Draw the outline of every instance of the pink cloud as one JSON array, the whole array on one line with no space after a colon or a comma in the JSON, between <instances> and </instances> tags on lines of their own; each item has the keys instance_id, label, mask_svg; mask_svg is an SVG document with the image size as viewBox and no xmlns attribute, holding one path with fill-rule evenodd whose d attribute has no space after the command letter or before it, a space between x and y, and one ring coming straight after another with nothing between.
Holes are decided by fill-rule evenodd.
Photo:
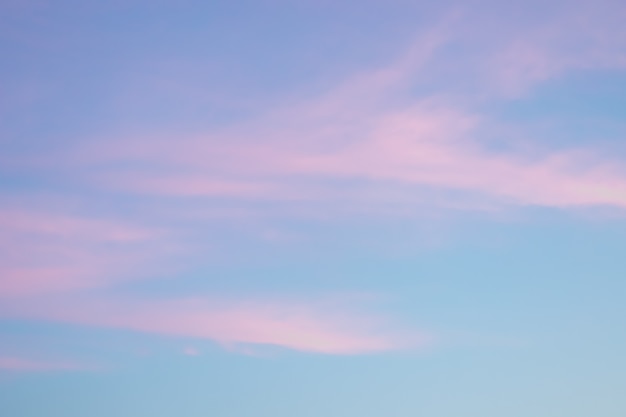
<instances>
[{"instance_id":1,"label":"pink cloud","mask_svg":"<svg viewBox=\"0 0 626 417\"><path fill-rule=\"evenodd\" d=\"M120 280L145 276L145 261L164 253L158 234L145 228L129 226L121 222L109 221L24 209L0 209L0 298L17 297L55 293L105 286Z\"/></svg>"},{"instance_id":2,"label":"pink cloud","mask_svg":"<svg viewBox=\"0 0 626 417\"><path fill-rule=\"evenodd\" d=\"M33 234L55 236L63 238L71 237L92 240L122 242L129 241L143 240L154 236L153 232L136 227L132 227L114 222L96 219L91 219L41 211L17 209L0 209L0 228L6 232L17 232L21 234Z\"/></svg>"},{"instance_id":3,"label":"pink cloud","mask_svg":"<svg viewBox=\"0 0 626 417\"><path fill-rule=\"evenodd\" d=\"M422 185L476 192L514 204L562 207L581 205L611 205L626 208L626 177L624 168L614 162L592 157L590 152L558 152L534 159L528 156L490 152L471 139L474 120L466 115L418 107L404 112L383 117L366 140L331 152L303 155L276 156L276 160L288 161L287 172L358 179L373 181L388 181L418 186Z\"/></svg>"},{"instance_id":4,"label":"pink cloud","mask_svg":"<svg viewBox=\"0 0 626 417\"><path fill-rule=\"evenodd\" d=\"M269 345L307 352L329 354L362 354L420 347L428 343L430 338L425 335L396 331L389 322L371 315L352 313L329 303L262 301L239 301L195 298L191 299L160 301L135 300L124 302L100 299L87 302L71 300L58 304L39 302L35 305L14 305L11 309L13 314L24 317L67 322L95 326L125 329L174 337L205 339L214 341L225 346Z\"/></svg>"},{"instance_id":5,"label":"pink cloud","mask_svg":"<svg viewBox=\"0 0 626 417\"><path fill-rule=\"evenodd\" d=\"M68 371L87 370L91 368L71 362L47 361L42 361L34 360L11 356L0 356L0 371L25 372L35 372L58 371Z\"/></svg>"},{"instance_id":6,"label":"pink cloud","mask_svg":"<svg viewBox=\"0 0 626 417\"><path fill-rule=\"evenodd\" d=\"M82 270L76 267L69 266L65 267L15 268L2 267L0 270L1 277L0 282L0 298L13 297L19 297L70 291L92 287L94 285L93 280L94 271L87 269Z\"/></svg>"},{"instance_id":7,"label":"pink cloud","mask_svg":"<svg viewBox=\"0 0 626 417\"><path fill-rule=\"evenodd\" d=\"M139 190L143 193L184 197L219 196L253 198L262 198L268 195L279 195L280 191L276 184L269 183L265 184L255 181L222 180L215 178L208 178L204 175L198 174L176 174L168 175L158 174L149 175L133 173L124 176L116 175L121 178L115 180L115 176L108 176L103 180L110 186L130 191L135 191Z\"/></svg>"},{"instance_id":8,"label":"pink cloud","mask_svg":"<svg viewBox=\"0 0 626 417\"><path fill-rule=\"evenodd\" d=\"M626 69L626 33L623 22L626 17L626 9L621 5L617 7L602 2L590 8L580 4L573 7L553 19L522 29L493 53L486 61L489 65L484 74L491 79L488 83L496 86L502 94L514 96L526 93L528 89L568 71L592 69Z\"/></svg>"},{"instance_id":9,"label":"pink cloud","mask_svg":"<svg viewBox=\"0 0 626 417\"><path fill-rule=\"evenodd\" d=\"M187 356L198 356L200 355L200 351L197 349L193 347L187 347L183 349L183 354Z\"/></svg>"},{"instance_id":10,"label":"pink cloud","mask_svg":"<svg viewBox=\"0 0 626 417\"><path fill-rule=\"evenodd\" d=\"M492 151L481 139L480 132L491 130L495 122L468 107L488 97L516 96L534 85L571 69L626 67L626 43L620 19L614 16L624 16L623 8L615 9L605 24L601 24L607 11L586 14L580 7L531 27L525 26L504 33L503 39L490 40L480 53L481 62L471 61L468 78L488 93L449 92L417 99L406 93L412 84L425 81L447 56L441 52L450 40L462 42L470 21L461 14L452 15L417 38L408 52L387 66L358 74L322 95L264 111L255 119L230 128L191 137L151 137L107 142L73 154L73 158L97 167L94 177L99 183L127 192L175 197L203 197L319 201L335 205L339 199L356 207L400 203L419 204L416 198L425 189L436 189L442 195L465 192L472 201L467 207L477 207L476 200L503 205L531 205L561 208L602 205L626 208L626 170L623 161L602 158L593 150L564 150L529 153ZM110 170L107 163L124 161L128 171ZM402 190L396 193L382 192L382 188Z\"/></svg>"},{"instance_id":11,"label":"pink cloud","mask_svg":"<svg viewBox=\"0 0 626 417\"><path fill-rule=\"evenodd\" d=\"M266 136L250 138L241 137L238 145L224 145L210 138L195 137L168 149L166 142L160 142L161 152L151 148L143 159L135 153L137 159L163 167L162 173L151 178L146 172L129 172L125 188L136 192L177 196L219 196L262 199L282 199L297 198L332 202L340 195L352 197L356 205L388 198L388 193L373 193L382 183L392 188L400 187L416 196L423 187L437 188L442 193L457 191L473 193L489 201L498 201L502 204L534 205L552 207L600 205L626 207L626 171L621 163L592 155L593 151L569 150L530 155L490 151L476 138L489 121L484 118L455 107L444 100L426 99L392 110L368 110L359 115L335 111L332 115L301 119L301 128L250 128ZM176 169L194 174L165 174ZM113 185L124 182L118 179Z\"/></svg>"}]
</instances>

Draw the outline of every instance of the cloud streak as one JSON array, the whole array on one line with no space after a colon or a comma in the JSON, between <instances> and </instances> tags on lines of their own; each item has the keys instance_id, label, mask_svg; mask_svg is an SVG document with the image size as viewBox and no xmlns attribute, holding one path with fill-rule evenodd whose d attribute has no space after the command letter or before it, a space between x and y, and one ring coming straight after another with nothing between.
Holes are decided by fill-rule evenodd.
<instances>
[{"instance_id":1,"label":"cloud streak","mask_svg":"<svg viewBox=\"0 0 626 417\"><path fill-rule=\"evenodd\" d=\"M428 337L394 330L390 322L374 315L355 312L340 302L309 301L303 300L223 299L212 297L154 300L137 297L104 296L101 289L114 287L125 281L144 277L163 262L156 259L162 251L159 242L160 234L145 228L130 226L120 222L13 208L4 210L0 226L3 233L0 243L4 249L0 266L0 297L3 301L0 316L7 318L52 321L146 333L178 338L206 339L235 350L264 345L311 353L344 355L373 353L420 347L427 343ZM6 369L18 371L36 371L74 369L74 365L31 361L6 357L0 365Z\"/></svg>"},{"instance_id":2,"label":"cloud streak","mask_svg":"<svg viewBox=\"0 0 626 417\"><path fill-rule=\"evenodd\" d=\"M437 68L450 66L445 49L455 42L462 42L470 21L461 13L454 14L417 38L408 52L387 66L358 74L322 95L266 111L253 120L213 132L185 137L150 137L109 141L77 154L94 167L91 178L111 189L140 194L176 198L199 197L258 200L287 200L320 201L335 205L338 196L351 196L354 205L399 203L385 200L387 194L373 192L383 187L402 189L414 196L434 188L443 196L460 192L493 204L566 208L585 206L603 206L626 207L626 170L624 161L602 157L594 149L563 149L526 154L514 151L494 151L481 135L494 130L499 123L472 107L485 102L514 98L542 82L570 70L601 68L623 68L626 64L626 33L613 17L600 26L605 12L591 13L591 23L582 18L584 10L580 9L543 23L506 32L503 40L490 40L479 54L481 61L469 60L472 66L463 77L471 84L478 84L486 93L469 92L454 86L416 97L407 92L428 82ZM476 36L467 36L467 42L478 42ZM615 9L615 15L623 15L625 10ZM528 143L538 143L540 138L532 138ZM502 137L499 142L506 143L510 138Z\"/></svg>"},{"instance_id":3,"label":"cloud streak","mask_svg":"<svg viewBox=\"0 0 626 417\"><path fill-rule=\"evenodd\" d=\"M84 302L75 299L61 303L39 302L35 305L11 307L14 314L35 319L50 320L101 327L123 329L174 337L212 340L224 346L235 348L248 345L269 345L304 352L341 355L373 353L423 347L430 342L431 336L394 329L390 322L374 315L353 312L337 303L275 300L228 300L213 298L193 298L173 300L145 300L135 299L126 301L100 298Z\"/></svg>"},{"instance_id":4,"label":"cloud streak","mask_svg":"<svg viewBox=\"0 0 626 417\"><path fill-rule=\"evenodd\" d=\"M529 90L541 83L568 72L595 69L626 69L626 32L623 26L623 21L626 16L626 8L617 3L601 2L602 7L578 4L561 13L556 17L519 30L510 38L486 61L489 66L485 71L496 91L509 97L514 97L526 94Z\"/></svg>"},{"instance_id":5,"label":"cloud streak","mask_svg":"<svg viewBox=\"0 0 626 417\"><path fill-rule=\"evenodd\" d=\"M151 148L146 159L139 157L138 161L163 167L157 175L139 170L126 172L126 180L109 181L110 185L141 193L176 197L195 196L258 199L331 199L349 184L358 204L373 194L366 191L386 184L391 187L412 187L415 194L425 187L440 189L441 194L452 191L465 191L505 205L530 205L560 208L601 205L626 208L626 171L619 161L599 157L590 150L566 150L532 155L490 150L477 137L489 127L484 118L439 101L427 99L397 110L363 114L361 125L352 114L341 120L302 120L302 130L272 131L256 143L251 140L237 146L224 146L208 138L191 138L182 147L180 142L160 154Z\"/></svg>"},{"instance_id":6,"label":"cloud streak","mask_svg":"<svg viewBox=\"0 0 626 417\"><path fill-rule=\"evenodd\" d=\"M163 247L159 234L146 228L130 226L124 222L96 219L80 216L54 213L30 208L13 208L0 210L0 298L24 297L81 290L106 286L121 280L132 279L145 275L146 261L166 252ZM142 271L137 271L140 264Z\"/></svg>"},{"instance_id":7,"label":"cloud streak","mask_svg":"<svg viewBox=\"0 0 626 417\"><path fill-rule=\"evenodd\" d=\"M72 371L89 370L90 368L72 362L50 361L44 361L28 359L14 356L0 356L0 371L19 372L40 372L63 371Z\"/></svg>"}]
</instances>

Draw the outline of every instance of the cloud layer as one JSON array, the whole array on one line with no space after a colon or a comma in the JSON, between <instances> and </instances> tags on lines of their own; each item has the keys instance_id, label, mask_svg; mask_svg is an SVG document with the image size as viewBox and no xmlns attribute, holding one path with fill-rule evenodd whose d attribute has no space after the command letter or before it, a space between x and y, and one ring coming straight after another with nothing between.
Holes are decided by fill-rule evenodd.
<instances>
[{"instance_id":1,"label":"cloud layer","mask_svg":"<svg viewBox=\"0 0 626 417\"><path fill-rule=\"evenodd\" d=\"M626 209L626 161L616 156L607 157L603 149L544 146L542 137L532 137L522 124L499 121L490 109L531 95L545 83L576 71L625 70L626 62L625 8L612 5L596 10L579 5L547 17L533 15L510 25L481 13L458 9L419 33L403 55L386 65L360 71L322 93L294 94L278 104L259 106L246 117L211 128L120 130L103 139L101 131L51 153L23 152L20 158L0 157L4 163L1 174L21 175L41 187L27 192L40 195L40 203L16 204L0 199L0 313L13 317L67 322L186 338L208 339L224 345L269 345L302 351L330 354L359 354L423 346L431 336L408 330L390 331L395 325L374 315L351 311L348 301L332 308L294 296L281 301L258 297L224 298L217 294L200 294L194 298L138 296L128 289L135 282L158 278L189 279L197 265L208 266L209 247L221 244L211 233L223 226L248 228L239 215L211 218L210 213L221 208L227 214L268 212L282 222L324 208L330 217L342 220L346 213L367 212L369 223L384 222L392 209L414 213L427 204L459 210L535 206L559 209L604 206ZM177 82L197 100L210 100L211 91L197 91L206 79L185 79L174 73ZM0 357L0 368L44 369L53 365ZM53 210L45 197L56 192L55 198L69 200L65 210Z\"/></svg>"}]
</instances>

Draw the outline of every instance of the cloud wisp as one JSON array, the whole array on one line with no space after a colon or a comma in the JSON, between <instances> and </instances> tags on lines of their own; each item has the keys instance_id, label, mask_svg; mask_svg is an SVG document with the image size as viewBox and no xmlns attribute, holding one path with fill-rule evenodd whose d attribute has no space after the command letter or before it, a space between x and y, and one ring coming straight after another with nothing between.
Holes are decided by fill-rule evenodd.
<instances>
[{"instance_id":1,"label":"cloud wisp","mask_svg":"<svg viewBox=\"0 0 626 417\"><path fill-rule=\"evenodd\" d=\"M65 371L80 371L89 370L93 368L71 362L59 361L48 361L28 359L16 356L0 356L0 372L4 371L13 372L42 372Z\"/></svg>"},{"instance_id":2,"label":"cloud wisp","mask_svg":"<svg viewBox=\"0 0 626 417\"><path fill-rule=\"evenodd\" d=\"M229 349L248 350L263 345L311 353L345 355L383 352L420 347L426 343L427 337L408 337L406 331L390 332L391 323L375 315L356 312L346 307L349 303L299 300L227 299L212 297L149 299L136 296L127 297L104 294L127 281L148 277L163 264L163 235L146 228L131 226L122 222L12 208L4 210L1 222L3 257L0 266L0 317L41 321L51 321L153 334L177 338L210 340ZM74 369L70 365L5 358L0 365L7 369L28 371Z\"/></svg>"},{"instance_id":3,"label":"cloud wisp","mask_svg":"<svg viewBox=\"0 0 626 417\"><path fill-rule=\"evenodd\" d=\"M0 298L26 297L75 291L106 286L128 279L135 279L150 273L144 269L147 261L167 252L158 233L144 227L132 226L125 222L95 219L89 217L48 212L40 209L11 207L0 210Z\"/></svg>"},{"instance_id":4,"label":"cloud wisp","mask_svg":"<svg viewBox=\"0 0 626 417\"><path fill-rule=\"evenodd\" d=\"M373 195L369 191L384 184L389 187L410 187L411 193L418 194L425 187L438 189L442 195L457 191L468 192L503 205L530 205L560 208L601 205L626 208L626 170L620 161L600 157L591 150L577 149L547 152L540 156L489 150L477 137L487 127L484 118L445 103L427 99L400 109L363 114L361 123L352 115L342 120L302 120L302 131L290 129L270 131L260 140L242 140L240 145L224 145L211 137L198 137L176 142L176 147L161 143L162 153L146 142L147 154L136 160L162 167L156 171L129 170L123 175L116 173L107 180L110 186L141 194L177 197L212 197L266 200L318 200L331 199L345 190L347 184L353 184L349 191L358 205ZM385 194L372 198L385 199Z\"/></svg>"},{"instance_id":5,"label":"cloud wisp","mask_svg":"<svg viewBox=\"0 0 626 417\"><path fill-rule=\"evenodd\" d=\"M237 350L239 346L273 346L303 352L344 355L373 353L425 347L431 340L431 336L403 331L394 331L390 322L372 314L357 312L336 303L287 300L278 301L254 299L240 300L195 297L186 299L150 300L91 299L87 302L74 299L57 304L47 301L28 306L13 306L12 313L24 317L108 328L129 330L172 337L210 340L226 347Z\"/></svg>"},{"instance_id":6,"label":"cloud wisp","mask_svg":"<svg viewBox=\"0 0 626 417\"><path fill-rule=\"evenodd\" d=\"M562 149L525 154L518 151L494 151L482 136L500 124L479 110L481 103L515 99L541 83L572 70L626 67L626 44L623 31L613 18L601 25L604 14L592 13L588 23L582 18L584 10L576 11L542 23L506 32L504 38L487 42L478 55L480 60L469 59L470 69L458 76L481 87L481 93L446 86L442 79L440 91L414 95L411 90L431 80L436 69L454 64L444 50L456 42L477 42L485 39L466 34L471 22L458 12L419 36L406 54L385 67L358 74L322 95L263 112L256 119L217 131L183 137L147 136L141 139L126 138L97 145L77 156L95 166L91 173L92 180L111 189L137 194L175 198L202 197L253 200L280 200L325 201L333 205L337 197L349 195L355 205L399 202L385 201L386 195L371 191L384 187L402 189L417 196L425 189L435 189L443 196L460 191L495 204L565 208L585 206L626 207L626 163L618 159L611 160L592 149ZM540 138L530 138L529 143L540 143ZM500 141L505 144L511 138L501 137ZM468 43L468 51L477 47Z\"/></svg>"}]
</instances>

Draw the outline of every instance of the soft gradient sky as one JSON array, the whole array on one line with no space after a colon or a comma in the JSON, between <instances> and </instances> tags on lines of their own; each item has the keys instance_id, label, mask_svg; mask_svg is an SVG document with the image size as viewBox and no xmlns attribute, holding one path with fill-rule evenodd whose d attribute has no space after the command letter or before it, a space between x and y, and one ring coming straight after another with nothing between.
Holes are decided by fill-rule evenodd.
<instances>
[{"instance_id":1,"label":"soft gradient sky","mask_svg":"<svg viewBox=\"0 0 626 417\"><path fill-rule=\"evenodd\" d=\"M626 4L622 1L390 1L264 0L234 2L185 0L0 0L0 415L8 417L457 417L624 417L626 410L626 63Z\"/></svg>"}]
</instances>

